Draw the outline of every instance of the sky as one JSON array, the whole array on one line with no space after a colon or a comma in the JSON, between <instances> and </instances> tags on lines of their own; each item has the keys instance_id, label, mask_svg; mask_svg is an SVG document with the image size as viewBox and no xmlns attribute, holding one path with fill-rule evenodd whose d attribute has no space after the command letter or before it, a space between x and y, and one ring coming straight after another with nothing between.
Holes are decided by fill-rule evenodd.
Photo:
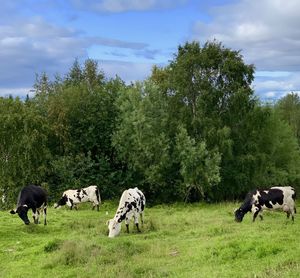
<instances>
[{"instance_id":1,"label":"sky","mask_svg":"<svg viewBox=\"0 0 300 278\"><path fill-rule=\"evenodd\" d=\"M246 64L254 64L256 69L253 87L256 95L262 100L277 100L292 91L300 94L300 0L213 0L209 1L193 0L66 0L1 0L0 19L0 96L10 95L23 97L34 94L32 88L37 74L46 73L52 80L56 74L64 76L77 58L81 63L88 58L95 59L107 77L119 76L126 82L143 80L150 75L153 65L165 66L173 59L178 47L188 41L199 41L202 46L206 41L216 39L226 47L240 51Z\"/></svg>"}]
</instances>

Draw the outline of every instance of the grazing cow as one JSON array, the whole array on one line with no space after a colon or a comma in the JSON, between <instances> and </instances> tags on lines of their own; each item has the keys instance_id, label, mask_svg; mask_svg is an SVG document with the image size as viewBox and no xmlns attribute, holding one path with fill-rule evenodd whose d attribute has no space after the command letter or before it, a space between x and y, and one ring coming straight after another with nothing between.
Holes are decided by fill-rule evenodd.
<instances>
[{"instance_id":1,"label":"grazing cow","mask_svg":"<svg viewBox=\"0 0 300 278\"><path fill-rule=\"evenodd\" d=\"M40 223L39 222L39 216L41 211L43 210L44 214L44 225L48 224L47 223L46 219L47 203L47 193L42 187L34 185L30 185L25 187L20 191L18 198L17 205L17 209L15 210L11 210L10 213L13 214L17 213L22 220L23 220L27 226L30 222L27 215L29 209L32 209L34 222L36 224Z\"/></svg>"},{"instance_id":2,"label":"grazing cow","mask_svg":"<svg viewBox=\"0 0 300 278\"><path fill-rule=\"evenodd\" d=\"M113 219L108 220L107 224L108 224L109 233L108 237L112 238L116 236L120 233L121 227L121 221L125 220L127 231L129 234L129 222L133 215L136 226L139 233L140 231L138 223L139 223L138 218L140 214L142 223L143 223L143 213L145 205L146 200L144 194L136 187L133 189L129 189L124 191L121 197L117 211Z\"/></svg>"},{"instance_id":3,"label":"grazing cow","mask_svg":"<svg viewBox=\"0 0 300 278\"><path fill-rule=\"evenodd\" d=\"M248 193L245 199L243 204L235 212L235 219L237 222L241 222L245 214L250 211L253 213L253 222L254 222L258 214L260 217L263 221L262 213L264 209L281 209L287 213L287 219L292 215L292 220L294 223L294 214L296 213L295 202L296 195L295 191L293 187L288 186L286 187L272 187L266 190L255 190Z\"/></svg>"},{"instance_id":4,"label":"grazing cow","mask_svg":"<svg viewBox=\"0 0 300 278\"><path fill-rule=\"evenodd\" d=\"M73 206L77 211L77 207L76 205L80 203L89 202L93 203L93 210L97 205L97 211L99 211L99 205L101 204L101 200L99 191L97 187L98 186L93 185L88 187L80 189L72 190L68 190L64 192L63 191L62 198L54 205L54 209L64 205L65 205L69 206L72 211Z\"/></svg>"}]
</instances>

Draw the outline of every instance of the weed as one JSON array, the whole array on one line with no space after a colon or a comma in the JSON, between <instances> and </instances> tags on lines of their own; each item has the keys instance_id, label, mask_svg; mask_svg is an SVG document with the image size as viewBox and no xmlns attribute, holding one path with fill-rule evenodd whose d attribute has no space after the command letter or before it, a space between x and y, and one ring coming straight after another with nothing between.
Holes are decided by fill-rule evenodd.
<instances>
[{"instance_id":1,"label":"weed","mask_svg":"<svg viewBox=\"0 0 300 278\"><path fill-rule=\"evenodd\" d=\"M54 239L54 240L48 242L44 247L44 251L47 253L49 253L55 251L60 248L60 247L62 243L62 241L58 239Z\"/></svg>"}]
</instances>

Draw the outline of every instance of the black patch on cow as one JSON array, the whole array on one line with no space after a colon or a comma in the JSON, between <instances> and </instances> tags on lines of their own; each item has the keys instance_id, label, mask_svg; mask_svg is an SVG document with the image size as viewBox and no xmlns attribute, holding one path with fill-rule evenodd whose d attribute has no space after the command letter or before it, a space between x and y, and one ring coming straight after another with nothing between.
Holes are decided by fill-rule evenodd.
<instances>
[{"instance_id":1,"label":"black patch on cow","mask_svg":"<svg viewBox=\"0 0 300 278\"><path fill-rule=\"evenodd\" d=\"M70 204L71 202L71 208L73 205L73 201L70 197L69 200Z\"/></svg>"},{"instance_id":2,"label":"black patch on cow","mask_svg":"<svg viewBox=\"0 0 300 278\"><path fill-rule=\"evenodd\" d=\"M295 202L296 198L296 193L295 190L292 196L292 198ZM293 190L294 190L294 189L293 188Z\"/></svg>"},{"instance_id":3,"label":"black patch on cow","mask_svg":"<svg viewBox=\"0 0 300 278\"><path fill-rule=\"evenodd\" d=\"M79 201L80 203L81 201L82 197L81 199L80 194L81 190L77 190L77 198Z\"/></svg>"},{"instance_id":4,"label":"black patch on cow","mask_svg":"<svg viewBox=\"0 0 300 278\"><path fill-rule=\"evenodd\" d=\"M56 203L60 206L61 206L65 205L68 199L66 195L62 195L64 196Z\"/></svg>"},{"instance_id":5,"label":"black patch on cow","mask_svg":"<svg viewBox=\"0 0 300 278\"><path fill-rule=\"evenodd\" d=\"M273 204L279 203L277 204L282 205L283 203L284 196L283 195L283 191L279 189L270 189L265 191L267 191L268 192L262 191L264 190L260 191L259 190L260 196L258 196L258 204L261 206L265 205L266 207L270 209L273 208Z\"/></svg>"},{"instance_id":6,"label":"black patch on cow","mask_svg":"<svg viewBox=\"0 0 300 278\"><path fill-rule=\"evenodd\" d=\"M118 220L118 223L120 223L126 218L126 214L123 214L123 216L122 214Z\"/></svg>"},{"instance_id":7,"label":"black patch on cow","mask_svg":"<svg viewBox=\"0 0 300 278\"><path fill-rule=\"evenodd\" d=\"M131 202L131 204L136 210L137 206L136 202Z\"/></svg>"},{"instance_id":8,"label":"black patch on cow","mask_svg":"<svg viewBox=\"0 0 300 278\"><path fill-rule=\"evenodd\" d=\"M86 191L83 189L82 190L82 191L84 195L88 195ZM97 195L97 192L96 193Z\"/></svg>"}]
</instances>

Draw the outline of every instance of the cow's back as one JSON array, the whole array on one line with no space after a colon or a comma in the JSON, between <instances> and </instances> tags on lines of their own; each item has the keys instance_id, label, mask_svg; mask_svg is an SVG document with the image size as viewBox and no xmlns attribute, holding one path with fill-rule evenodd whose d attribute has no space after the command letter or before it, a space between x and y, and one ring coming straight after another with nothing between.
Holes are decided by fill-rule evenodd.
<instances>
[{"instance_id":1,"label":"cow's back","mask_svg":"<svg viewBox=\"0 0 300 278\"><path fill-rule=\"evenodd\" d=\"M41 207L43 204L47 204L47 194L45 190L42 187L34 185L28 185L21 190L18 199L18 206L26 204L26 205L31 206L33 205L37 207Z\"/></svg>"},{"instance_id":2,"label":"cow's back","mask_svg":"<svg viewBox=\"0 0 300 278\"><path fill-rule=\"evenodd\" d=\"M134 203L138 206L138 211L141 212L144 210L145 204L145 197L143 193L136 187L134 188L130 188L124 191L120 199L118 210L124 208L125 204L129 204Z\"/></svg>"},{"instance_id":3,"label":"cow's back","mask_svg":"<svg viewBox=\"0 0 300 278\"><path fill-rule=\"evenodd\" d=\"M270 188L272 189L278 189L282 191L284 200L283 198L284 203L290 202L292 198L293 201L295 201L296 197L296 193L294 188L290 186L281 187L277 186L273 187Z\"/></svg>"}]
</instances>

